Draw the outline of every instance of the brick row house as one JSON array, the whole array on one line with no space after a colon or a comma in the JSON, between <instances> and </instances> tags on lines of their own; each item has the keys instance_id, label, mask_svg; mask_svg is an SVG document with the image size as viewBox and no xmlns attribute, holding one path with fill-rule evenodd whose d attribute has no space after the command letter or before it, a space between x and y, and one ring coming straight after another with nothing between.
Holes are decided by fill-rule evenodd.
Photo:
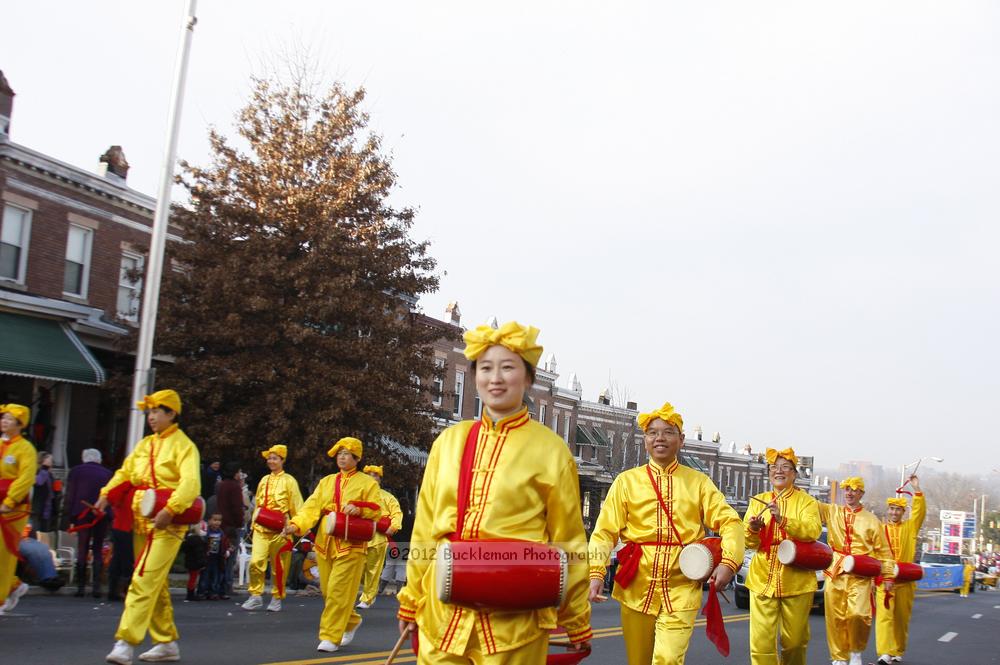
<instances>
[{"instance_id":1,"label":"brick row house","mask_svg":"<svg viewBox=\"0 0 1000 665\"><path fill-rule=\"evenodd\" d=\"M0 201L2 208L0 236L0 402L17 402L32 406L32 422L28 433L38 449L53 452L56 470L79 464L82 448L101 448L107 464L115 465L124 455L128 413L127 394L116 399L105 383L111 369L132 373L134 357L120 351L117 342L137 324L142 284L140 276L149 246L155 199L127 187L128 164L120 147L114 145L100 159L96 173L73 166L14 142L10 132L14 92L0 71Z\"/></svg>"}]
</instances>

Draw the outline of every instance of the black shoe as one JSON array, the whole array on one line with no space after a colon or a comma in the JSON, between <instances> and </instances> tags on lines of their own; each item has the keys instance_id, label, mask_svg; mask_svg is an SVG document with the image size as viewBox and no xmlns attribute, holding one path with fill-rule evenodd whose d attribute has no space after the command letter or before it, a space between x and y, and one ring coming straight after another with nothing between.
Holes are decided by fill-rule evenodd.
<instances>
[{"instance_id":1,"label":"black shoe","mask_svg":"<svg viewBox=\"0 0 1000 665\"><path fill-rule=\"evenodd\" d=\"M189 589L190 590L187 590L186 600L189 601L196 601L199 599L198 598L194 591Z\"/></svg>"},{"instance_id":2,"label":"black shoe","mask_svg":"<svg viewBox=\"0 0 1000 665\"><path fill-rule=\"evenodd\" d=\"M74 596L79 598L85 596L85 590L83 586L79 586L74 594Z\"/></svg>"},{"instance_id":3,"label":"black shoe","mask_svg":"<svg viewBox=\"0 0 1000 665\"><path fill-rule=\"evenodd\" d=\"M39 585L51 593L58 591L64 585L64 581L58 577L54 577L39 581Z\"/></svg>"}]
</instances>

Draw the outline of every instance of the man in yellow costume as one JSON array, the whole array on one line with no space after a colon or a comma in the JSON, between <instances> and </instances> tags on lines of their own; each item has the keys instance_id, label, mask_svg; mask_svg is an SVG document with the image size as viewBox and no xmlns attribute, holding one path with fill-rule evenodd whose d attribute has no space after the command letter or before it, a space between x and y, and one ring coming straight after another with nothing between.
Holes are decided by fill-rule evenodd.
<instances>
[{"instance_id":1,"label":"man in yellow costume","mask_svg":"<svg viewBox=\"0 0 1000 665\"><path fill-rule=\"evenodd\" d=\"M772 490L757 495L745 514L744 521L747 548L757 549L749 568L745 586L751 592L750 619L750 665L805 665L810 632L808 618L817 584L815 571L782 564L777 557L778 547L783 540L790 539L803 542L813 542L819 538L822 528L817 501L810 495L795 487L798 459L792 447L781 451L769 447L765 453Z\"/></svg>"},{"instance_id":2,"label":"man in yellow costume","mask_svg":"<svg viewBox=\"0 0 1000 665\"><path fill-rule=\"evenodd\" d=\"M252 528L252 549L249 569L248 600L241 605L244 610L256 610L263 607L262 597L265 573L270 561L272 569L272 597L266 609L270 612L282 611L282 600L286 594L286 584L290 561L291 539L283 533L283 527L276 529L258 523L257 518L262 508L284 514L287 519L295 516L303 502L299 487L295 478L283 470L287 454L286 445L277 444L262 452L270 472L259 483L255 497L256 508Z\"/></svg>"},{"instance_id":3,"label":"man in yellow costume","mask_svg":"<svg viewBox=\"0 0 1000 665\"><path fill-rule=\"evenodd\" d=\"M188 526L172 524L173 516L187 510L201 493L200 456L196 445L180 430L176 421L181 411L181 399L174 390L161 390L145 397L137 406L145 411L152 434L139 441L109 482L101 489L96 509L106 510L110 492L125 492L127 505L132 505L134 551L137 557L135 570L125 601L125 605L115 637L117 641L106 662L122 665L131 665L134 646L144 641L147 629L155 646L138 656L141 661L156 662L179 660L178 633L173 617L168 575ZM164 488L173 490L166 504L151 520L140 513L140 503L146 491Z\"/></svg>"},{"instance_id":4,"label":"man in yellow costume","mask_svg":"<svg viewBox=\"0 0 1000 665\"><path fill-rule=\"evenodd\" d=\"M465 333L465 357L470 360L483 410L481 421L463 421L444 430L432 445L418 498L407 568L407 585L398 593L400 632L419 629L418 664L540 665L546 661L549 632L561 625L577 653L586 649L592 636L587 588L586 537L583 524L576 464L561 436L531 418L523 401L533 382L542 347L536 343L539 329L510 321L497 329L483 325ZM560 607L473 607L446 602L439 597L435 555L448 541L473 541L488 554L491 540L555 544L568 555L565 598ZM516 568L523 569L531 563L521 562Z\"/></svg>"},{"instance_id":5,"label":"man in yellow costume","mask_svg":"<svg viewBox=\"0 0 1000 665\"><path fill-rule=\"evenodd\" d=\"M880 655L879 662L883 665L902 660L908 642L908 626L911 616L916 586L916 582L902 582L896 581L890 594L885 593L884 585L878 585L876 596L876 650ZM907 502L905 497L887 498L887 520L883 527L887 542L895 561L912 563L915 559L917 536L926 515L926 503L916 475L911 475L908 484L913 487L914 493L910 519L903 520ZM885 600L889 595L888 608Z\"/></svg>"},{"instance_id":6,"label":"man in yellow costume","mask_svg":"<svg viewBox=\"0 0 1000 665\"><path fill-rule=\"evenodd\" d=\"M619 564L612 596L619 601L628 665L683 665L702 595L702 582L688 579L680 570L679 557L682 547L706 536L703 524L722 535L722 559L711 575L717 589L725 588L741 564L744 552L744 529L740 519L707 475L678 463L677 456L684 442L682 417L666 402L661 408L638 416L638 423L644 434L645 447L650 459L646 465L625 471L615 479L604 502L590 541L590 599L602 602L605 598L600 594L611 551L620 540L626 544L618 553Z\"/></svg>"},{"instance_id":7,"label":"man in yellow costume","mask_svg":"<svg viewBox=\"0 0 1000 665\"><path fill-rule=\"evenodd\" d=\"M389 524L384 534L377 531L368 546L364 576L362 582L362 591L360 599L356 607L362 609L367 609L374 604L385 560L385 556L388 546L388 538L395 534L402 526L402 511L398 500L390 493L381 487L383 472L382 466L369 465L364 467L363 471L374 479L380 485L378 502L381 508L380 520L388 520Z\"/></svg>"},{"instance_id":8,"label":"man in yellow costume","mask_svg":"<svg viewBox=\"0 0 1000 665\"><path fill-rule=\"evenodd\" d=\"M833 665L862 665L862 654L868 642L872 621L872 598L874 578L843 572L844 558L850 555L865 555L879 560L885 591L892 592L894 562L880 522L876 516L863 508L862 501L865 491L864 481L859 477L850 477L841 482L840 487L844 492L845 505L819 504L820 514L828 529L828 543L834 551L833 561L825 573L828 579L824 589L825 617L828 647Z\"/></svg>"},{"instance_id":9,"label":"man in yellow costume","mask_svg":"<svg viewBox=\"0 0 1000 665\"><path fill-rule=\"evenodd\" d=\"M17 404L0 404L0 482L5 491L0 491L0 495L4 495L0 501L0 576L0 607L4 604L12 587L19 555L18 545L30 514L30 495L35 479L37 468L37 452L34 446L20 434L30 421L30 408Z\"/></svg>"},{"instance_id":10,"label":"man in yellow costume","mask_svg":"<svg viewBox=\"0 0 1000 665\"><path fill-rule=\"evenodd\" d=\"M315 541L321 588L324 598L324 608L320 619L318 652L335 652L353 640L362 618L352 607L364 570L367 541L352 540L320 532ZM373 520L379 518L378 498L379 486L374 480L357 469L363 450L362 441L353 437L345 437L336 442L326 453L336 460L340 472L324 477L284 530L289 535L306 533L322 518L332 512Z\"/></svg>"}]
</instances>

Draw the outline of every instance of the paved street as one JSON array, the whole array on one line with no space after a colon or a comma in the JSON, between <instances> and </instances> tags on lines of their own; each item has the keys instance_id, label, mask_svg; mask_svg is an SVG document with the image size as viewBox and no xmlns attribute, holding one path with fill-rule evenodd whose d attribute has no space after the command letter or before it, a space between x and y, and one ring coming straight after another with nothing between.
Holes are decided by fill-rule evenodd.
<instances>
[{"instance_id":1,"label":"paved street","mask_svg":"<svg viewBox=\"0 0 1000 665\"><path fill-rule=\"evenodd\" d=\"M281 614L249 613L240 610L236 601L187 603L175 596L176 619L181 632L182 662L194 665L317 665L324 663L375 665L383 662L395 639L394 600L384 597L364 615L366 621L353 644L340 652L326 656L314 651L321 599L317 597L290 598ZM0 664L5 665L97 665L113 644L112 637L122 606L64 595L53 596L32 594L23 598L14 615L0 618ZM911 645L905 661L908 665L981 665L1000 662L1000 651L992 639L1000 634L1000 592L981 592L964 599L953 593L920 593L918 597L911 634ZM748 664L747 647L748 613L724 605L732 652L725 662L705 639L703 623L698 623L687 662ZM617 606L611 602L595 607L594 625L596 636L593 655L587 662L596 665L625 663ZM814 613L810 621L813 638L809 652L809 663L829 663L822 616ZM415 659L408 651L395 660L399 663L412 663ZM866 654L866 662L875 660L873 639Z\"/></svg>"}]
</instances>

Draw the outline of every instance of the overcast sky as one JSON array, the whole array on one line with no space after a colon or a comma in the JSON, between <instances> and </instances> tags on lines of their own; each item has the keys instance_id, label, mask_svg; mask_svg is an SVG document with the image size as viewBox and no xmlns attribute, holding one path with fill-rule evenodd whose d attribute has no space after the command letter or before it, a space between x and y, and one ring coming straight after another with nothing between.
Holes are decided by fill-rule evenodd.
<instances>
[{"instance_id":1,"label":"overcast sky","mask_svg":"<svg viewBox=\"0 0 1000 665\"><path fill-rule=\"evenodd\" d=\"M247 95L249 78L288 52L308 51L321 77L367 88L372 125L393 155L401 187L395 199L420 210L414 236L430 239L443 276L441 291L421 301L425 312L440 317L448 300L458 300L468 327L495 316L538 325L542 344L557 356L563 386L576 371L590 400L612 381L647 410L669 399L685 417L689 435L696 425L741 445L793 447L826 468L851 459L896 466L928 454L947 458L937 469L975 472L997 466L1000 383L1000 5L994 1L804 2L417 2L203 2L199 6L180 141L180 158L205 163L208 125L227 131ZM110 144L121 144L131 165L129 185L154 196L165 142L167 105L185 2L55 2L5 1L0 66L15 91L12 140L75 165L91 168Z\"/></svg>"}]
</instances>

